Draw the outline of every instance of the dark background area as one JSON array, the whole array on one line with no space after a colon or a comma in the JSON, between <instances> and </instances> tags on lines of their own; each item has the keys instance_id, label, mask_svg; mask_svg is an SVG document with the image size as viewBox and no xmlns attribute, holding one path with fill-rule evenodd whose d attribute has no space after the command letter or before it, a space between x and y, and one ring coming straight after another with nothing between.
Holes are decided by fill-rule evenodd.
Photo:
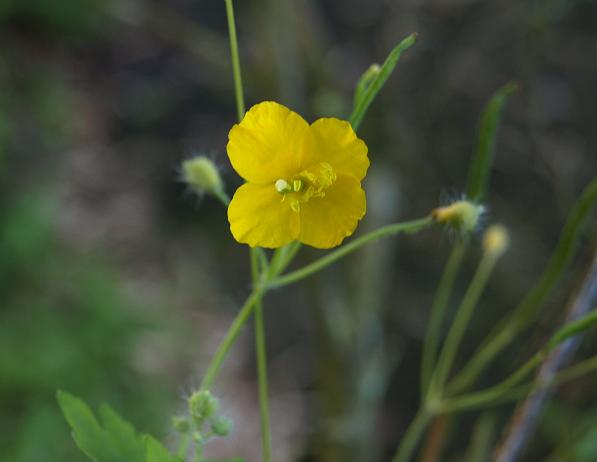
<instances>
[{"instance_id":1,"label":"dark background area","mask_svg":"<svg viewBox=\"0 0 597 462\"><path fill-rule=\"evenodd\" d=\"M197 386L204 368L249 288L248 251L230 236L224 208L212 197L196 198L179 179L179 162L195 153L207 154L220 166L230 194L240 182L226 158L227 133L236 119L224 4L221 0L118 1L82 0L0 0L0 462L83 461L55 404L54 392L61 387L96 405L106 400L139 428L175 444L168 418L184 408L184 397ZM410 32L419 32L417 44L408 50L370 110L358 134L367 142L372 166L365 182L369 208L358 234L387 223L425 216L447 194L457 198L464 188L478 116L493 92L511 80L521 87L508 101L498 138L487 222L502 222L511 231L511 248L500 262L474 318L459 359L468 357L493 325L510 311L531 287L547 261L572 204L597 171L597 3L589 0L325 0L247 0L235 2L247 106L270 98L290 107L310 121L322 116L349 116L355 82L371 62L382 62L390 49ZM453 240L437 228L422 234L381 241L295 287L273 293L266 301L275 461L387 461L417 408L420 353L431 300ZM563 387L547 408L523 460L597 461L595 378L589 376ZM259 460L257 395L251 329L247 326L213 391L237 427L233 436L209 446L210 454ZM480 381L483 386L497 382L540 347L564 316L565 306L589 261L595 220L572 267L529 333L505 352ZM486 413L464 413L447 422L443 460L463 461L478 419L495 422L489 440L497 443L514 406L504 405ZM480 251L472 250L455 291L461 296L477 263ZM593 334L584 341L578 357L596 352ZM299 264L322 254L308 249L299 258Z\"/></svg>"}]
</instances>

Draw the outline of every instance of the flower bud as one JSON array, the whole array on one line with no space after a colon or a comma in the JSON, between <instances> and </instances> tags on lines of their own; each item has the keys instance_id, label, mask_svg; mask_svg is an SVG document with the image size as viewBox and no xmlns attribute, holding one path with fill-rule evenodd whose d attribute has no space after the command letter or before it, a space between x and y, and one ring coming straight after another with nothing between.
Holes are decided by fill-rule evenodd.
<instances>
[{"instance_id":1,"label":"flower bud","mask_svg":"<svg viewBox=\"0 0 597 462\"><path fill-rule=\"evenodd\" d=\"M203 391L198 391L192 394L188 401L190 416L197 421L201 421L214 415L217 411L219 407L219 402L208 390L201 390Z\"/></svg>"},{"instance_id":2,"label":"flower bud","mask_svg":"<svg viewBox=\"0 0 597 462\"><path fill-rule=\"evenodd\" d=\"M212 160L204 156L197 156L186 160L182 164L182 172L184 181L192 187L198 194L207 193L218 196L223 193L223 183L218 170Z\"/></svg>"},{"instance_id":3,"label":"flower bud","mask_svg":"<svg viewBox=\"0 0 597 462\"><path fill-rule=\"evenodd\" d=\"M431 215L435 221L452 227L457 231L463 234L473 233L479 225L485 210L485 206L466 200L459 200L448 205L434 209L431 213Z\"/></svg>"},{"instance_id":4,"label":"flower bud","mask_svg":"<svg viewBox=\"0 0 597 462\"><path fill-rule=\"evenodd\" d=\"M218 416L211 420L211 429L214 434L220 436L227 436L231 431L233 427L233 422L227 418L222 416Z\"/></svg>"},{"instance_id":5,"label":"flower bud","mask_svg":"<svg viewBox=\"0 0 597 462\"><path fill-rule=\"evenodd\" d=\"M177 416L172 419L172 425L176 431L185 434L183 433L188 433L191 427L191 423L188 418L184 417Z\"/></svg>"},{"instance_id":6,"label":"flower bud","mask_svg":"<svg viewBox=\"0 0 597 462\"><path fill-rule=\"evenodd\" d=\"M501 256L507 249L509 245L509 236L505 227L501 225L493 225L488 228L483 237L483 247L485 252L493 254L496 258Z\"/></svg>"}]
</instances>

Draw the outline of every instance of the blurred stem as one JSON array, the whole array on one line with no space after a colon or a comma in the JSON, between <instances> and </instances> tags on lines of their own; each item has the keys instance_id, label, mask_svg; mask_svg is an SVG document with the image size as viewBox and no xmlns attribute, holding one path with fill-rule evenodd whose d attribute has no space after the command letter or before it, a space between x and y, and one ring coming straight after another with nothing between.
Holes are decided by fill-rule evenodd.
<instances>
[{"instance_id":1,"label":"blurred stem","mask_svg":"<svg viewBox=\"0 0 597 462\"><path fill-rule=\"evenodd\" d=\"M498 384L484 390L467 394L454 398L442 401L440 407L442 412L451 412L473 408L489 403L505 395L538 365L539 365L544 357L543 351L540 351L504 380Z\"/></svg>"},{"instance_id":2,"label":"blurred stem","mask_svg":"<svg viewBox=\"0 0 597 462\"><path fill-rule=\"evenodd\" d=\"M514 337L526 327L535 317L541 304L545 301L565 272L575 252L577 243L597 201L597 179L594 179L585 189L569 214L565 225L562 231L557 245L546 267L535 285L510 316L490 333L488 341L481 347L463 369L459 372L450 385L450 392L458 392L472 384L494 357L510 344Z\"/></svg>"},{"instance_id":3,"label":"blurred stem","mask_svg":"<svg viewBox=\"0 0 597 462\"><path fill-rule=\"evenodd\" d=\"M229 33L233 75L238 119L240 123L245 113L245 108L243 90L241 71L240 64L237 35L232 0L223 0L225 1Z\"/></svg>"},{"instance_id":4,"label":"blurred stem","mask_svg":"<svg viewBox=\"0 0 597 462\"><path fill-rule=\"evenodd\" d=\"M203 379L200 389L207 390L211 387L220 370L222 364L228 352L236 340L241 329L249 317L252 313L257 301L261 299L265 291L262 285L254 287L252 292L246 300L219 346L214 357L209 365L206 373Z\"/></svg>"},{"instance_id":5,"label":"blurred stem","mask_svg":"<svg viewBox=\"0 0 597 462\"><path fill-rule=\"evenodd\" d=\"M255 311L255 335L259 401L262 442L263 462L271 461L271 437L269 415L266 344L262 301L263 291L260 287L262 278L266 278L269 272L267 258L263 250L259 248L252 248L250 252L253 289L255 295L253 303ZM245 112L244 98L235 20L232 0L225 0L229 34L237 113L239 123L243 119ZM246 317L239 320L238 329L246 322ZM229 347L221 354L221 361L228 351ZM237 317L237 321L245 309L243 308ZM250 313L251 306L247 310L247 317ZM262 271L258 268L261 263ZM236 338L234 334L232 343Z\"/></svg>"},{"instance_id":6,"label":"blurred stem","mask_svg":"<svg viewBox=\"0 0 597 462\"><path fill-rule=\"evenodd\" d=\"M401 233L414 233L422 230L430 226L434 222L430 216L420 219L407 222L397 223L385 226L366 234L348 243L329 253L325 256L300 269L287 274L283 276L274 278L267 283L268 289L278 288L301 280L319 271L343 257L351 253L369 243L384 237Z\"/></svg>"},{"instance_id":7,"label":"blurred stem","mask_svg":"<svg viewBox=\"0 0 597 462\"><path fill-rule=\"evenodd\" d=\"M264 319L262 301L261 297L258 297L255 302L255 316L254 320L255 330L256 360L257 365L259 401L263 459L264 462L270 462L271 458L271 436L269 414L267 358ZM253 248L250 253L251 255L251 266L253 285L257 286L260 279L258 248ZM264 275L267 271L267 267L263 267Z\"/></svg>"},{"instance_id":8,"label":"blurred stem","mask_svg":"<svg viewBox=\"0 0 597 462\"><path fill-rule=\"evenodd\" d=\"M436 369L431 380L427 396L442 397L444 386L456 356L457 351L464 335L472 314L487 283L488 279L497 260L497 254L493 252L485 252L474 276L458 310L442 349L438 360Z\"/></svg>"},{"instance_id":9,"label":"blurred stem","mask_svg":"<svg viewBox=\"0 0 597 462\"><path fill-rule=\"evenodd\" d=\"M408 428L403 438L400 443L392 462L407 462L410 460L423 433L433 415L422 409L417 412L417 413Z\"/></svg>"},{"instance_id":10,"label":"blurred stem","mask_svg":"<svg viewBox=\"0 0 597 462\"><path fill-rule=\"evenodd\" d=\"M421 396L424 397L427 392L437 356L441 328L445 315L446 308L452 291L455 280L459 272L465 252L466 246L466 242L458 242L451 253L440 281L439 286L433 304L427 331L423 347L423 353L421 371Z\"/></svg>"},{"instance_id":11,"label":"blurred stem","mask_svg":"<svg viewBox=\"0 0 597 462\"><path fill-rule=\"evenodd\" d=\"M182 459L186 459L186 457L188 449L190 442L190 435L187 433L183 434L182 434L180 442L178 448L177 453L177 457L181 458Z\"/></svg>"}]
</instances>

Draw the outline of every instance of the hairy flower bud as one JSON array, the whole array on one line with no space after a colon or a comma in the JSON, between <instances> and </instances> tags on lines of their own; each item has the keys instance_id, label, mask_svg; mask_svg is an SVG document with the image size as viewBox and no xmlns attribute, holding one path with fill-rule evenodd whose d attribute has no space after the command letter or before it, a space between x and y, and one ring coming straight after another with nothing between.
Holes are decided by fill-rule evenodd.
<instances>
[{"instance_id":1,"label":"hairy flower bud","mask_svg":"<svg viewBox=\"0 0 597 462\"><path fill-rule=\"evenodd\" d=\"M184 181L192 187L197 192L201 194L208 193L217 196L223 195L223 183L218 170L213 161L204 156L198 156L185 160L182 164L182 172Z\"/></svg>"},{"instance_id":2,"label":"hairy flower bud","mask_svg":"<svg viewBox=\"0 0 597 462\"><path fill-rule=\"evenodd\" d=\"M435 221L452 227L461 234L468 234L473 232L477 229L485 211L485 206L466 200L458 200L448 205L434 209L431 213L431 215Z\"/></svg>"},{"instance_id":3,"label":"hairy flower bud","mask_svg":"<svg viewBox=\"0 0 597 462\"><path fill-rule=\"evenodd\" d=\"M188 433L191 427L191 423L188 418L184 417L177 416L172 419L172 425L176 431L180 432L181 433Z\"/></svg>"},{"instance_id":4,"label":"hairy flower bud","mask_svg":"<svg viewBox=\"0 0 597 462\"><path fill-rule=\"evenodd\" d=\"M233 422L227 418L222 416L218 416L211 420L211 429L214 434L220 436L227 436L231 431L233 427Z\"/></svg>"},{"instance_id":5,"label":"hairy flower bud","mask_svg":"<svg viewBox=\"0 0 597 462\"><path fill-rule=\"evenodd\" d=\"M198 391L192 394L188 401L190 415L191 415L193 419L200 422L214 415L217 411L219 407L219 402L208 390L201 390L203 391Z\"/></svg>"}]
</instances>

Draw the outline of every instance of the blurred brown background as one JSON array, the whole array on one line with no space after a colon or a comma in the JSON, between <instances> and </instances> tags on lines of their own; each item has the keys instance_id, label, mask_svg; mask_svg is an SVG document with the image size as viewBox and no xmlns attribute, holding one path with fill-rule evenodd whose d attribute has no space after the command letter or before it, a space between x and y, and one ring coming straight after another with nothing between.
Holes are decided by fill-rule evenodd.
<instances>
[{"instance_id":1,"label":"blurred brown background","mask_svg":"<svg viewBox=\"0 0 597 462\"><path fill-rule=\"evenodd\" d=\"M249 289L248 252L230 236L224 208L209 196L198 200L179 180L179 162L196 153L208 154L220 167L231 194L240 181L227 162L225 147L235 113L224 5L222 0L57 0L0 0L0 461L82 461L54 404L54 390L62 387L96 404L106 400L139 427L174 442L168 418L184 407L184 395L194 389L219 340ZM425 216L445 194L457 197L464 188L479 113L493 92L509 80L521 86L508 102L499 134L487 218L507 225L513 241L489 285L465 343L461 359L472 352L490 328L522 299L547 261L574 200L597 171L597 3L590 0L250 0L235 2L247 105L273 98L312 120L321 116L348 117L354 84L371 62L382 62L390 49L410 32L419 32L417 44L407 52L371 109L359 133L369 146L372 167L365 183L370 207L359 233L386 223ZM387 461L417 407L420 353L428 310L452 241L437 228L415 236L384 240L299 285L269 295L266 301L275 461ZM587 377L563 388L549 406L523 460L548 460L560 451L568 461L597 461L595 378ZM246 328L214 390L237 429L232 436L208 446L213 457L245 456L249 462L259 460L258 413L251 329ZM530 333L496 362L481 382L491 385L536 350L552 332L588 258L595 222L571 270ZM443 460L463 461L479 413L466 413L448 423ZM513 409L508 404L490 412L495 425L489 441L496 442ZM479 258L473 250L456 291L461 295ZM596 350L591 337L581 346L580 357ZM299 259L299 264L322 254L308 249Z\"/></svg>"}]
</instances>

